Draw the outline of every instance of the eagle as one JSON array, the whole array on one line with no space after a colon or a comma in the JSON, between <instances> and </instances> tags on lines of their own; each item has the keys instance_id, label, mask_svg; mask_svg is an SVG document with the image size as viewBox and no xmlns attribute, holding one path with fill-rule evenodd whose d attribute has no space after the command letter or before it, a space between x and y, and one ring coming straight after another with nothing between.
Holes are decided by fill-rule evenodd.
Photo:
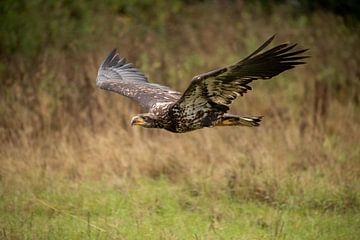
<instances>
[{"instance_id":1,"label":"eagle","mask_svg":"<svg viewBox=\"0 0 360 240\"><path fill-rule=\"evenodd\" d=\"M309 57L302 54L309 49L293 50L297 44L284 43L271 48L267 51L263 50L274 40L275 35L267 40L256 50L248 56L232 65L219 68L193 77L184 94L159 84L150 83L145 75L131 63L124 58L119 56L116 49L112 50L100 66L95 84L102 89L123 95L139 103L147 112L133 117L130 124L150 128L164 129L176 133L183 133L207 127L224 126L244 126L253 127L258 126L263 116L239 116L228 113L229 106L238 96L242 96L248 91L252 89L249 85L252 81L260 79L267 80L285 71L293 68L297 65L304 64L303 59Z\"/></svg>"}]
</instances>

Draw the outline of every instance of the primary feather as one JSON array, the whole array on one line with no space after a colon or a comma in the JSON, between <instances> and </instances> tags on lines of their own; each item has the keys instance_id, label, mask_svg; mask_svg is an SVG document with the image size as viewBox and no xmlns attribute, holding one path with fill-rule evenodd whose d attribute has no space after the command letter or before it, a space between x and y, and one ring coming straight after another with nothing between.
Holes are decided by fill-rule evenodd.
<instances>
[{"instance_id":1,"label":"primary feather","mask_svg":"<svg viewBox=\"0 0 360 240\"><path fill-rule=\"evenodd\" d=\"M137 102L145 109L150 109L155 103L172 101L176 100L180 97L180 93L172 90L167 87L157 84L149 83L147 77L131 63L127 63L126 58L120 58L115 48L110 53L101 65L99 69L96 81L97 86L105 90L112 91L128 97Z\"/></svg>"}]
</instances>

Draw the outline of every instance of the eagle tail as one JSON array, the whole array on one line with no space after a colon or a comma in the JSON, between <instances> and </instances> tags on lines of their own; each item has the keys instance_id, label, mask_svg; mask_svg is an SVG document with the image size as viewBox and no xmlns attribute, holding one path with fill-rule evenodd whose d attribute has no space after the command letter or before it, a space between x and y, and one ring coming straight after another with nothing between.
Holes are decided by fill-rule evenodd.
<instances>
[{"instance_id":1,"label":"eagle tail","mask_svg":"<svg viewBox=\"0 0 360 240\"><path fill-rule=\"evenodd\" d=\"M224 115L222 119L215 125L218 126L241 126L254 127L259 126L262 118L262 116L246 116L244 117L232 115Z\"/></svg>"}]
</instances>

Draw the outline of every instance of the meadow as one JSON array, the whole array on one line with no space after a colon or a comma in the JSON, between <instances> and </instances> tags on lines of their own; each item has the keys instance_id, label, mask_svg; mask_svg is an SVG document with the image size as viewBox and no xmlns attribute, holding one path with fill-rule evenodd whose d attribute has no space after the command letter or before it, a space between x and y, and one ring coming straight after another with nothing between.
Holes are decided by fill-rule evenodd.
<instances>
[{"instance_id":1,"label":"meadow","mask_svg":"<svg viewBox=\"0 0 360 240\"><path fill-rule=\"evenodd\" d=\"M148 1L123 4L114 0L98 5L97 1L52 4L15 6L7 0L0 10L7 10L1 17L12 24L0 24L0 189L0 239L292 239L357 239L360 234L360 53L360 23L356 20L350 20L327 11L301 12L284 3L269 8L237 1L197 1L191 4L184 1ZM298 43L298 48L310 48L307 63L268 81L252 82L253 90L236 100L230 112L241 115L264 115L259 128L212 128L181 134L129 126L131 117L142 110L127 98L98 89L95 85L97 70L101 62L112 48L117 47L120 53L150 77L150 81L167 85L183 92L194 75L235 62L250 53L276 32L275 45L287 41Z\"/></svg>"}]
</instances>

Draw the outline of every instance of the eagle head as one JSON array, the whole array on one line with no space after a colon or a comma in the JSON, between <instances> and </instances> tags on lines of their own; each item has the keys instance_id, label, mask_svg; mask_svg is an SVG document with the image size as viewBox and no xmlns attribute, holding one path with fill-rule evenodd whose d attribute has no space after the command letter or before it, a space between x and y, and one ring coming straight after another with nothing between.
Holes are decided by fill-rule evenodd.
<instances>
[{"instance_id":1,"label":"eagle head","mask_svg":"<svg viewBox=\"0 0 360 240\"><path fill-rule=\"evenodd\" d=\"M141 114L134 116L131 121L131 124L132 126L137 125L147 128L159 128L160 126L156 118L153 116L149 114Z\"/></svg>"}]
</instances>

